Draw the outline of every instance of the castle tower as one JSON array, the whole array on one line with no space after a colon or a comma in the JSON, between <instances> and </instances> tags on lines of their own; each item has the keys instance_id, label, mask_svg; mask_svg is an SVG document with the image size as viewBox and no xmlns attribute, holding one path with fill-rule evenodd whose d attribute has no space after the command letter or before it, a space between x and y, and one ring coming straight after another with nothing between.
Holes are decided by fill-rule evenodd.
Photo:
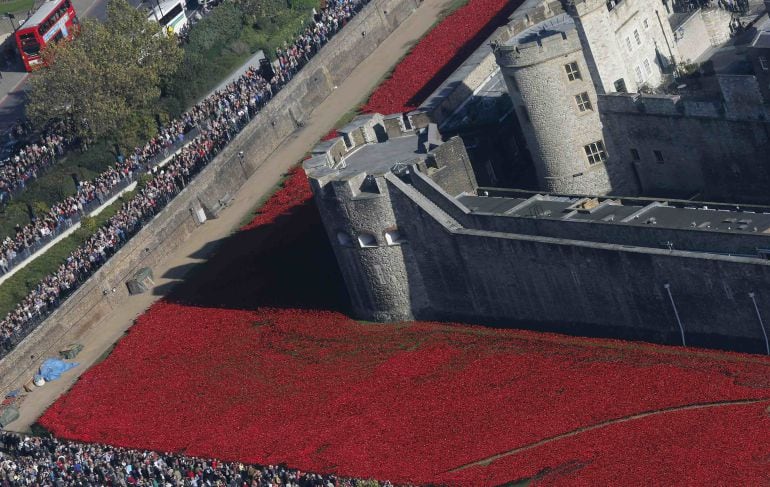
<instances>
[{"instance_id":1,"label":"castle tower","mask_svg":"<svg viewBox=\"0 0 770 487\"><path fill-rule=\"evenodd\" d=\"M569 15L563 13L517 33L504 44L495 45L495 55L504 77L537 172L540 189L551 192L605 195L614 189L606 167L609 157L597 108L597 94L574 21Z\"/></svg>"},{"instance_id":2,"label":"castle tower","mask_svg":"<svg viewBox=\"0 0 770 487\"><path fill-rule=\"evenodd\" d=\"M384 177L399 160L390 157L399 152L401 141L385 144L390 136L411 132L415 143L407 144L413 156L418 137L411 131L404 128L404 120L401 116L384 118L378 114L358 116L352 123L340 130L341 136L318 145L312 152L313 157L305 161L303 165L314 193L315 200L352 301L353 313L360 318L373 321L401 321L413 319L413 310L423 306L420 296L421 279L415 266L407 269L408 242L399 230L389 192L388 184ZM378 152L377 148L385 145L392 149Z\"/></svg>"},{"instance_id":3,"label":"castle tower","mask_svg":"<svg viewBox=\"0 0 770 487\"><path fill-rule=\"evenodd\" d=\"M680 62L674 36L661 0L565 0L565 9L573 18L597 92L601 94L616 92L638 92L645 86L653 88L659 86L664 79L664 74L671 71L676 62Z\"/></svg>"}]
</instances>

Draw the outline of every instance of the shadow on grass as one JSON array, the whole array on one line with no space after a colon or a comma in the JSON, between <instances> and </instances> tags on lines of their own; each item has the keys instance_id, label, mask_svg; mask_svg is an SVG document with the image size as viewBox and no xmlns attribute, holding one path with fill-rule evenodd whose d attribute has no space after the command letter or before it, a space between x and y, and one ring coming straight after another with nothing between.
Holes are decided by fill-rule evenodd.
<instances>
[{"instance_id":1,"label":"shadow on grass","mask_svg":"<svg viewBox=\"0 0 770 487\"><path fill-rule=\"evenodd\" d=\"M266 306L320 309L344 311L349 308L347 293L332 250L321 222L319 214L312 200L293 207L271 223L240 231L213 244L209 244L207 249L192 253L198 258L211 251L209 260L193 267L186 265L171 269L163 276L178 280L166 286L157 286L153 292L157 295L168 294L168 301L194 306L236 309L253 309Z\"/></svg>"}]
</instances>

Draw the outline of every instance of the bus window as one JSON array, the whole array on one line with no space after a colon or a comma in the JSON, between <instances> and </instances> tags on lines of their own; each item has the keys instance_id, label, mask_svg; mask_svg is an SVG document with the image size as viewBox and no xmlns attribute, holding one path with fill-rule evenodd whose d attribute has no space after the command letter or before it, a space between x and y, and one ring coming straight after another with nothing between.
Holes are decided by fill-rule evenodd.
<instances>
[{"instance_id":1,"label":"bus window","mask_svg":"<svg viewBox=\"0 0 770 487\"><path fill-rule=\"evenodd\" d=\"M36 38L34 34L28 33L20 36L22 48L25 54L32 56L34 56L38 54L40 50L40 45Z\"/></svg>"},{"instance_id":2,"label":"bus window","mask_svg":"<svg viewBox=\"0 0 770 487\"><path fill-rule=\"evenodd\" d=\"M160 23L163 27L167 25L176 17L182 12L182 8L181 4L177 4L167 13L161 18Z\"/></svg>"}]
</instances>

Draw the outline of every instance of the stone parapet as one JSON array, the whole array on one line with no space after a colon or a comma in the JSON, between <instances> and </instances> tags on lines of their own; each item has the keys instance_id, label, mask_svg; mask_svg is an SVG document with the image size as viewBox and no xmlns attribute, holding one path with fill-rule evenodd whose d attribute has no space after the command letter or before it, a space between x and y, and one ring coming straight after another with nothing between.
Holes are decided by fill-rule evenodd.
<instances>
[{"instance_id":1,"label":"stone parapet","mask_svg":"<svg viewBox=\"0 0 770 487\"><path fill-rule=\"evenodd\" d=\"M297 128L288 111L302 121L396 28L405 20L418 5L417 0L373 0L303 68L215 159L164 209L72 295L47 319L0 362L0 395L20 387L35 373L42 359L58 353L59 348L90 332L106 316L129 297L125 282L142 267L153 268L172 255L199 224L194 215L196 208L216 206L217 201L231 197L266 160L269 155ZM116 288L116 293L104 294L102 290ZM237 156L241 150L244 154L242 165ZM368 34L363 39L360 34L363 30Z\"/></svg>"},{"instance_id":2,"label":"stone parapet","mask_svg":"<svg viewBox=\"0 0 770 487\"><path fill-rule=\"evenodd\" d=\"M495 54L497 62L502 68L521 68L537 64L559 57L564 56L582 49L579 37L575 30L564 32L544 32L535 40L514 45L496 45Z\"/></svg>"}]
</instances>

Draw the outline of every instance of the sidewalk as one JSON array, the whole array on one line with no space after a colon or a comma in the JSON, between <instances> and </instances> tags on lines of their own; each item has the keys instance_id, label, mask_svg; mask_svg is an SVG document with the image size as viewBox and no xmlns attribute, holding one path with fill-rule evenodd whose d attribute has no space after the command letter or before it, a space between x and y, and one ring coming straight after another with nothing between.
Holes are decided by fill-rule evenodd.
<instances>
[{"instance_id":1,"label":"sidewalk","mask_svg":"<svg viewBox=\"0 0 770 487\"><path fill-rule=\"evenodd\" d=\"M236 195L231 204L214 219L199 227L182 246L161 265L154 269L156 289L166 290L170 285L182 280L186 277L177 273L168 274L169 269L191 269L196 264L204 263L217 249L217 242L234 232L246 216L251 214L255 204L271 193L284 172L297 163L334 125L350 108L356 106L378 83L381 79L401 58L416 40L429 30L442 10L451 4L451 0L425 0L415 12L404 22L365 60L349 76L312 114L304 126L287 139L255 172ZM76 359L81 365L64 375L59 381L48 383L45 387L36 389L27 396L20 411L21 417L6 429L27 432L43 411L71 386L84 371L99 360L145 310L161 297L151 292L129 298L77 341L86 347Z\"/></svg>"},{"instance_id":2,"label":"sidewalk","mask_svg":"<svg viewBox=\"0 0 770 487\"><path fill-rule=\"evenodd\" d=\"M30 75L22 67L20 60L15 60L18 61L11 66L0 65L0 73L3 77L0 81L0 134L13 125L17 119L24 117L24 105L25 101L24 84ZM106 13L106 6L107 0L72 0L75 10L80 18L91 17L104 20ZM0 40L12 35L13 29L9 19L0 18ZM17 14L14 21L17 26L27 17L22 14ZM43 3L38 0L35 3L36 7ZM14 42L12 37L5 42Z\"/></svg>"}]
</instances>

